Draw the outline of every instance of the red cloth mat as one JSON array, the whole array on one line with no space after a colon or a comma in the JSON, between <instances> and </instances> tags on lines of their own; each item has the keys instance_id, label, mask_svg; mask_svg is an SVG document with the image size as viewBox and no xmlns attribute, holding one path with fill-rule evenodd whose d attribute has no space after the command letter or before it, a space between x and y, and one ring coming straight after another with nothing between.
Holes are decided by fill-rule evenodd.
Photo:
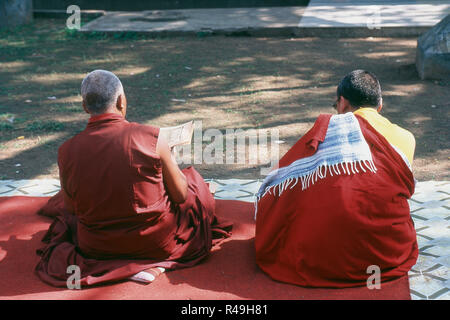
<instances>
[{"instance_id":1,"label":"red cloth mat","mask_svg":"<svg viewBox=\"0 0 450 320\"><path fill-rule=\"evenodd\" d=\"M51 222L50 218L40 216L35 213L50 199L42 197L0 197L0 299L162 299L167 300L204 299L208 300L223 299L264 299L268 300L289 299L410 299L409 283L406 277L382 284L380 290L370 290L365 287L334 289L305 288L273 281L259 269L255 263L254 242L255 223L253 219L254 207L252 203L216 200L217 215L234 221L233 236L214 248L211 256L195 267L163 273L152 284L144 285L130 281L79 290L55 288L41 282L34 273L34 269L39 259L35 251L42 246L41 240Z\"/></svg>"}]
</instances>

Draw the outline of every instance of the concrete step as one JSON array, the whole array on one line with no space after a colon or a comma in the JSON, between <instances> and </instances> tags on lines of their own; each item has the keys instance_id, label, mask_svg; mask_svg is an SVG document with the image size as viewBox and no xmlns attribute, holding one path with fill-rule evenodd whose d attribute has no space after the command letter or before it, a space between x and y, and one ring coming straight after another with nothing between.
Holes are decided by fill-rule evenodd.
<instances>
[{"instance_id":1,"label":"concrete step","mask_svg":"<svg viewBox=\"0 0 450 320\"><path fill-rule=\"evenodd\" d=\"M424 33L450 13L450 3L446 1L415 1L411 0L379 1L358 0L354 1L346 0L311 0L307 7L230 8L218 9L159 10L132 12L107 12L102 16L88 23L81 28L80 32L102 32L107 33L130 32L141 34L150 34L171 36L209 34L264 36L326 37L407 36L418 36Z\"/></svg>"}]
</instances>

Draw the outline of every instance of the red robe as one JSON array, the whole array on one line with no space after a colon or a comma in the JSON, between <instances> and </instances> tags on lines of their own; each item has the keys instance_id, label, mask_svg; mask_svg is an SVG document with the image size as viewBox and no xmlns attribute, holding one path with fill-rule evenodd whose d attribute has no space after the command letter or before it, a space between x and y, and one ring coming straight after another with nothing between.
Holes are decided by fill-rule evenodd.
<instances>
[{"instance_id":1,"label":"red robe","mask_svg":"<svg viewBox=\"0 0 450 320\"><path fill-rule=\"evenodd\" d=\"M319 180L303 191L300 182L293 188L283 192L280 196L268 193L260 199L257 205L257 214L255 244L256 250L256 260L261 269L274 279L284 282L313 287L347 287L365 285L372 272L367 273L367 268L373 264L381 268L381 282L405 275L416 262L418 255L416 235L407 200L411 197L414 191L414 179L412 173L401 157L379 133L364 119L357 116L364 137L369 146L377 171L348 175L344 174L331 176ZM299 159L314 154L319 143L324 140L331 115L321 115L313 128L298 141L279 162L279 167L284 167Z\"/></svg>"},{"instance_id":2,"label":"red robe","mask_svg":"<svg viewBox=\"0 0 450 320\"><path fill-rule=\"evenodd\" d=\"M161 162L156 152L159 128L131 123L116 114L104 114L91 118L85 130L64 143L58 151L61 186L68 196L65 204L62 192L52 198L40 214L57 216L43 240L48 244L38 252L42 257L36 268L36 273L43 281L56 286L65 286L68 277L67 268L70 264L80 266L82 286L123 279L143 270L153 267L172 269L193 266L208 255L212 246L212 240L229 237L232 224L219 222L215 215L215 203L207 184L193 167L183 170L188 182L188 194L186 202L179 205L171 202L163 183Z\"/></svg>"}]
</instances>

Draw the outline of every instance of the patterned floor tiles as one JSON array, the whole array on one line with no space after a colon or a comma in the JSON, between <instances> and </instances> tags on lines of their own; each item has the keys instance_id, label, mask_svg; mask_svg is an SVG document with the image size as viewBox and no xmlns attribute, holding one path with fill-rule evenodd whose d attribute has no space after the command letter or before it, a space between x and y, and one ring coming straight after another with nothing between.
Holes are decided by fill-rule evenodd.
<instances>
[{"instance_id":1,"label":"patterned floor tiles","mask_svg":"<svg viewBox=\"0 0 450 320\"><path fill-rule=\"evenodd\" d=\"M40 197L51 196L57 193L60 188L60 184L59 180L55 179L38 179L34 180L0 180L0 197L11 196L31 196Z\"/></svg>"},{"instance_id":2,"label":"patterned floor tiles","mask_svg":"<svg viewBox=\"0 0 450 320\"><path fill-rule=\"evenodd\" d=\"M416 264L409 273L412 299L437 299L450 300L450 181L426 181L417 183L415 193L410 201L411 213L416 228L419 247L419 257ZM51 196L58 192L60 185L58 180L52 179L43 180L0 180L0 197L7 196ZM214 184L216 188L215 198L250 202L254 202L254 196L263 180L225 179L207 179L207 182Z\"/></svg>"},{"instance_id":3,"label":"patterned floor tiles","mask_svg":"<svg viewBox=\"0 0 450 320\"><path fill-rule=\"evenodd\" d=\"M416 264L409 273L410 281L411 295L413 299L441 299L450 300L450 187L450 182L438 181L428 181L426 182L420 182L416 185L416 189L415 193L410 201L411 214L414 221L416 230L419 247L419 258Z\"/></svg>"}]
</instances>

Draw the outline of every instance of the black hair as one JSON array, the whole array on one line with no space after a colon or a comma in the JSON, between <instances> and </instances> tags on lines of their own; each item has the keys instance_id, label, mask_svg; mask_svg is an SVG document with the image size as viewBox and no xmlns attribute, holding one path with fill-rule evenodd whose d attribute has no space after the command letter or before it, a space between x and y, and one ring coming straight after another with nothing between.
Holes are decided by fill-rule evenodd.
<instances>
[{"instance_id":1,"label":"black hair","mask_svg":"<svg viewBox=\"0 0 450 320\"><path fill-rule=\"evenodd\" d=\"M381 87L377 78L373 73L363 70L354 70L345 76L340 82L337 88L337 96L338 98L342 96L349 101L350 105L354 108L369 107L377 108L381 104L382 100Z\"/></svg>"}]
</instances>

